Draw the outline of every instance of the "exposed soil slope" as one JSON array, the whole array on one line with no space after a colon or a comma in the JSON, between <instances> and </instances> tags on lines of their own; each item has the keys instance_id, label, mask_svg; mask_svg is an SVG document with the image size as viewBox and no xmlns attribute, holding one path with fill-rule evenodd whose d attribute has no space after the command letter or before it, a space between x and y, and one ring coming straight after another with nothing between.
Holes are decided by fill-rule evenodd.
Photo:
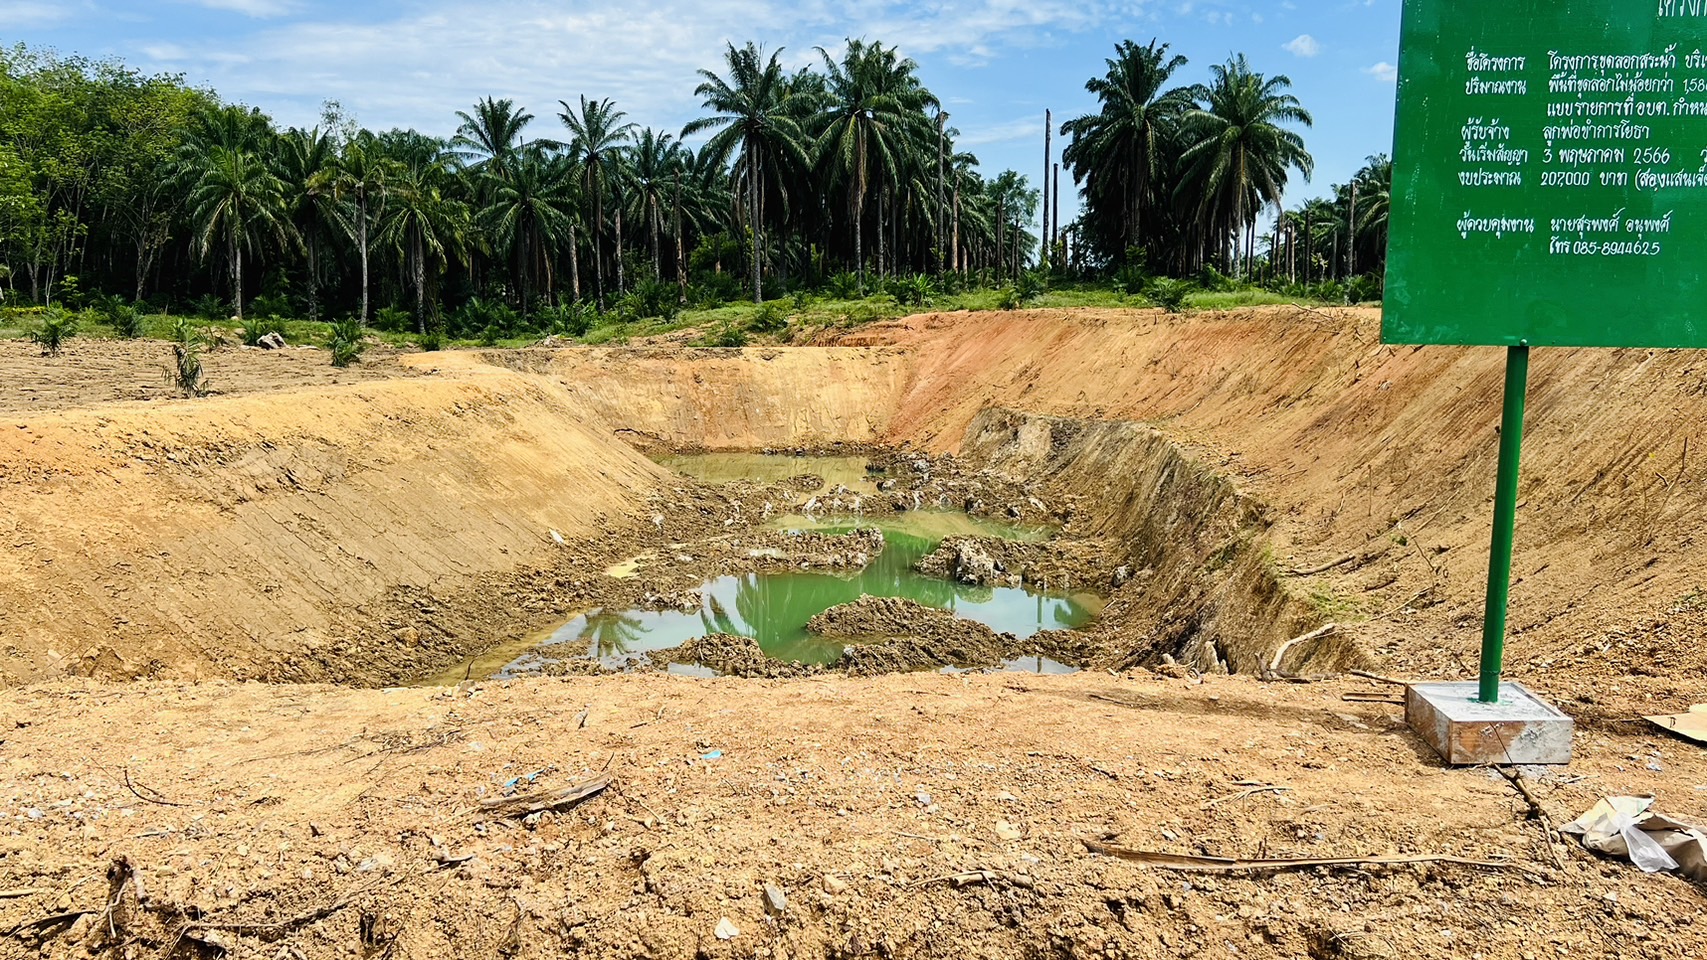
<instances>
[{"instance_id":1,"label":"exposed soil slope","mask_svg":"<svg viewBox=\"0 0 1707 960\"><path fill-rule=\"evenodd\" d=\"M383 673L403 676L413 663L433 660L401 594L472 588L486 578L554 564L563 550L550 535L595 541L621 530L665 472L604 432L590 429L553 392L527 377L492 370L453 379L423 377L196 401L104 405L81 411L13 415L0 424L0 577L0 634L7 648L0 670L19 678L58 673L324 677L360 676L363 663L388 663ZM425 641L466 642L483 638L445 638L426 633Z\"/></svg>"}]
</instances>

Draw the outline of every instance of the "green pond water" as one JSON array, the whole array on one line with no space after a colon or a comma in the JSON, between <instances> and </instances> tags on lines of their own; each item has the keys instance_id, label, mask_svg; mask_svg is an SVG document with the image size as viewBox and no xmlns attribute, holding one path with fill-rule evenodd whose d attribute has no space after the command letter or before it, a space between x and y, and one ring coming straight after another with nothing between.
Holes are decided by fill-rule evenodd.
<instances>
[{"instance_id":1,"label":"green pond water","mask_svg":"<svg viewBox=\"0 0 1707 960\"><path fill-rule=\"evenodd\" d=\"M782 505L767 525L772 529L837 533L875 526L884 532L886 547L876 560L856 574L789 573L724 576L703 584L701 607L690 611L594 609L529 642L527 652L495 650L476 664L481 675L512 676L536 670L558 656L590 655L617 667L628 658L676 646L711 633L753 637L772 658L810 663L829 663L840 657L844 644L809 634L805 624L821 611L868 596L906 598L1023 638L1043 630L1081 628L1100 611L1101 600L1093 595L1030 588L980 588L924 577L911 567L949 536L964 535L1035 541L1048 539L1051 530L1022 528L974 518L959 510L926 508L851 518L814 516L804 512L812 495L804 493L798 503ZM875 494L882 475L869 472L867 458L856 456L807 456L719 453L662 457L659 463L700 481L715 484L746 480L778 482L809 473L825 479L827 491L843 485L858 496ZM1006 669L1046 673L1073 672L1073 668L1034 655L1009 662ZM670 672L707 677L712 672L696 665L673 665Z\"/></svg>"},{"instance_id":2,"label":"green pond water","mask_svg":"<svg viewBox=\"0 0 1707 960\"><path fill-rule=\"evenodd\" d=\"M829 490L841 485L856 493L875 493L878 475L868 473L868 458L857 456L806 456L740 453L712 453L657 457L657 463L703 482L718 484L744 480L775 483L810 473L823 478Z\"/></svg>"},{"instance_id":3,"label":"green pond water","mask_svg":"<svg viewBox=\"0 0 1707 960\"><path fill-rule=\"evenodd\" d=\"M772 658L810 663L830 663L841 655L843 644L809 634L805 623L816 614L866 595L909 599L1023 638L1044 630L1082 627L1094 617L1095 597L1044 593L1030 589L973 587L918 575L910 567L935 548L940 539L885 529L886 549L862 571L849 577L812 573L760 574L721 577L704 584L701 608L691 611L594 610L572 620L550 634L539 648L506 665L500 676L527 672L552 656L552 647L562 647L615 663L638 654L675 647L691 639L715 633L753 637ZM1034 656L1010 663L1009 668L1059 673L1071 669ZM691 667L677 672L701 673Z\"/></svg>"}]
</instances>

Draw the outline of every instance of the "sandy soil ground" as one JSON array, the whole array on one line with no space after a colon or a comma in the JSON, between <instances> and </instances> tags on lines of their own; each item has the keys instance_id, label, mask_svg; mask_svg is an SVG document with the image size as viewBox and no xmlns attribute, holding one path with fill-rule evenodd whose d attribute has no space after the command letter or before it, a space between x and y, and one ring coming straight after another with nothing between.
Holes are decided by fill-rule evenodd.
<instances>
[{"instance_id":1,"label":"sandy soil ground","mask_svg":"<svg viewBox=\"0 0 1707 960\"><path fill-rule=\"evenodd\" d=\"M25 340L0 340L0 374L7 386L0 393L0 413L64 410L116 402L176 399L180 395L167 376L174 360L170 344L156 340L110 340L79 337L67 342L60 357L43 357L39 348ZM327 350L300 347L270 352L226 343L202 355L212 396L235 396L416 375L416 371L398 364L399 351L382 347L369 347L358 364L339 369L331 366Z\"/></svg>"},{"instance_id":2,"label":"sandy soil ground","mask_svg":"<svg viewBox=\"0 0 1707 960\"><path fill-rule=\"evenodd\" d=\"M230 678L387 682L440 670L599 599L679 592L744 542L761 490L713 491L663 472L634 449L878 446L986 457L940 482L995 511L1041 497L1081 542L1032 562L1075 563L1119 583L1104 649L1144 653L1182 629L1229 663L1272 649L1277 638L1334 619L1346 647L1389 674L1429 679L1470 674L1476 645L1500 384L1497 352L1380 347L1373 312L1278 310L1196 317L1105 311L925 316L861 330L824 349L716 351L649 348L366 358L352 373L334 372L321 354L217 352L209 365L222 395L191 403L154 394L159 345L77 342L57 362L0 343L0 469L0 768L0 957L939 957L1707 957L1699 887L1594 857L1549 831L1491 770L1447 771L1398 720L1398 706L1343 699L1391 689L1361 681L1278 684L1167 667L1053 677L997 675L694 681L654 674L388 690L230 682ZM1536 358L1514 598L1511 673L1550 695L1581 722L1571 767L1526 774L1555 826L1609 794L1652 794L1666 813L1707 820L1707 753L1638 719L1707 701L1707 494L1698 453L1707 394L1693 354L1549 350ZM1150 868L1091 852L1086 840L1151 851L1233 857L1446 855L1485 862L1204 874ZM557 791L598 775L610 786L569 810L513 818L483 801ZM665 558L619 588L602 571L643 554ZM1143 616L1152 599L1183 616Z\"/></svg>"},{"instance_id":3,"label":"sandy soil ground","mask_svg":"<svg viewBox=\"0 0 1707 960\"><path fill-rule=\"evenodd\" d=\"M1344 694L1391 689L1344 682L1301 687L1236 678L1177 679L1143 672L1129 676L894 676L871 680L695 681L662 676L528 681L440 690L359 691L246 684L64 683L27 689L0 701L0 930L10 956L605 957L1475 957L1696 957L1706 952L1701 892L1683 879L1645 875L1545 837L1510 784L1489 770L1443 771L1401 724L1397 706L1342 701ZM1570 820L1603 794L1654 794L1676 816L1707 816L1707 753L1633 726L1585 729L1569 770L1531 773L1529 785L1554 823ZM1149 851L1242 858L1450 855L1500 866L1418 865L1205 874L1153 869L1089 852L1086 839ZM544 796L602 773L610 788L570 810L526 819L485 812L507 789Z\"/></svg>"}]
</instances>

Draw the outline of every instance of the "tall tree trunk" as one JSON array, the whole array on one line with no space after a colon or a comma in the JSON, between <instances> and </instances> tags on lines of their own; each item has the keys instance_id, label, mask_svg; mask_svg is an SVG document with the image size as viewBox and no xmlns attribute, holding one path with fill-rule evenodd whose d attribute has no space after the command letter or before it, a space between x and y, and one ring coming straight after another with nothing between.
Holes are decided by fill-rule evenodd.
<instances>
[{"instance_id":1,"label":"tall tree trunk","mask_svg":"<svg viewBox=\"0 0 1707 960\"><path fill-rule=\"evenodd\" d=\"M947 115L939 109L937 120L938 140L936 193L936 202L934 214L934 233L933 254L935 271L939 274L943 273L946 267L946 260L944 247L947 233L945 220L947 215L944 192L945 166L945 126Z\"/></svg>"},{"instance_id":2,"label":"tall tree trunk","mask_svg":"<svg viewBox=\"0 0 1707 960\"><path fill-rule=\"evenodd\" d=\"M654 279L661 280L660 223L660 215L655 194L650 194L647 201L651 220L651 241L654 271Z\"/></svg>"},{"instance_id":3,"label":"tall tree trunk","mask_svg":"<svg viewBox=\"0 0 1707 960\"><path fill-rule=\"evenodd\" d=\"M579 268L579 254L577 237L572 216L569 223L569 242L571 262L572 297L578 302L581 298L581 290Z\"/></svg>"},{"instance_id":4,"label":"tall tree trunk","mask_svg":"<svg viewBox=\"0 0 1707 960\"><path fill-rule=\"evenodd\" d=\"M960 228L961 204L961 198L959 186L957 184L953 192L952 211L952 235L950 249L955 272L964 274L965 262L961 245Z\"/></svg>"},{"instance_id":5,"label":"tall tree trunk","mask_svg":"<svg viewBox=\"0 0 1707 960\"><path fill-rule=\"evenodd\" d=\"M237 319L241 322L243 318L242 257L242 250L234 231L230 236L230 248L232 257L235 312Z\"/></svg>"},{"instance_id":6,"label":"tall tree trunk","mask_svg":"<svg viewBox=\"0 0 1707 960\"><path fill-rule=\"evenodd\" d=\"M856 150L858 151L855 188L852 200L854 204L853 229L855 240L854 248L859 292L863 298L866 291L866 268L863 253L863 215L865 196L868 185L864 127L856 129Z\"/></svg>"},{"instance_id":7,"label":"tall tree trunk","mask_svg":"<svg viewBox=\"0 0 1707 960\"><path fill-rule=\"evenodd\" d=\"M877 256L878 274L880 278L888 274L887 265L888 240L885 215L887 211L889 189L886 184L879 190L877 231L878 249Z\"/></svg>"},{"instance_id":8,"label":"tall tree trunk","mask_svg":"<svg viewBox=\"0 0 1707 960\"><path fill-rule=\"evenodd\" d=\"M426 290L426 274L424 260L424 245L419 227L412 231L412 269L417 301L417 333L423 335L427 333L426 320L427 313Z\"/></svg>"},{"instance_id":9,"label":"tall tree trunk","mask_svg":"<svg viewBox=\"0 0 1707 960\"><path fill-rule=\"evenodd\" d=\"M1060 162L1055 162L1053 172L1053 216L1054 233L1050 236L1051 255L1055 253L1063 230L1060 212ZM1066 264L1066 259L1063 254L1062 259L1064 267Z\"/></svg>"},{"instance_id":10,"label":"tall tree trunk","mask_svg":"<svg viewBox=\"0 0 1707 960\"><path fill-rule=\"evenodd\" d=\"M1350 190L1347 227L1347 277L1348 281L1356 275L1356 248L1355 229L1357 202L1357 183L1354 177L1350 185Z\"/></svg>"},{"instance_id":11,"label":"tall tree trunk","mask_svg":"<svg viewBox=\"0 0 1707 960\"><path fill-rule=\"evenodd\" d=\"M623 237L623 212L622 205L620 199L616 206L615 217L615 243L617 294L619 298L626 292L625 271L623 254L624 250Z\"/></svg>"},{"instance_id":12,"label":"tall tree trunk","mask_svg":"<svg viewBox=\"0 0 1707 960\"><path fill-rule=\"evenodd\" d=\"M1312 212L1306 208L1305 215L1305 230L1304 237L1305 243L1303 267L1303 279L1306 284L1311 282L1313 251L1313 229Z\"/></svg>"},{"instance_id":13,"label":"tall tree trunk","mask_svg":"<svg viewBox=\"0 0 1707 960\"><path fill-rule=\"evenodd\" d=\"M595 188L593 192L594 210L594 221L591 228L594 251L595 278L598 309L602 312L607 308L603 282L604 276L604 266L602 256L602 193ZM590 187L594 186L590 175L588 181Z\"/></svg>"},{"instance_id":14,"label":"tall tree trunk","mask_svg":"<svg viewBox=\"0 0 1707 960\"><path fill-rule=\"evenodd\" d=\"M1051 224L1049 194L1050 176L1053 158L1052 149L1052 136L1053 132L1052 111L1046 108L1045 157L1042 185L1043 189L1042 217L1040 235L1039 268L1047 272L1050 267L1050 248Z\"/></svg>"},{"instance_id":15,"label":"tall tree trunk","mask_svg":"<svg viewBox=\"0 0 1707 960\"><path fill-rule=\"evenodd\" d=\"M688 298L688 279L686 265L682 210L681 176L678 170L675 175L674 229L676 250L676 270L679 289L679 302L685 306Z\"/></svg>"},{"instance_id":16,"label":"tall tree trunk","mask_svg":"<svg viewBox=\"0 0 1707 960\"><path fill-rule=\"evenodd\" d=\"M360 321L363 327L367 327L369 312L369 288L370 274L368 228L368 219L366 214L365 195L358 201L358 240L361 274Z\"/></svg>"},{"instance_id":17,"label":"tall tree trunk","mask_svg":"<svg viewBox=\"0 0 1707 960\"><path fill-rule=\"evenodd\" d=\"M759 188L758 151L749 146L748 169L749 191L749 210L751 237L751 276L753 284L755 304L763 304L762 288L761 245L759 214Z\"/></svg>"}]
</instances>

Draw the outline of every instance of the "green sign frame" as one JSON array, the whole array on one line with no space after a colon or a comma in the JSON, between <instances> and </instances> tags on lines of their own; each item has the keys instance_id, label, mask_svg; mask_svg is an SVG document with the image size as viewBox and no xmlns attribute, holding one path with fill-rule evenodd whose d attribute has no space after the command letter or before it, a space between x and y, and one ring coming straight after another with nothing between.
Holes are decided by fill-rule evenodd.
<instances>
[{"instance_id":1,"label":"green sign frame","mask_svg":"<svg viewBox=\"0 0 1707 960\"><path fill-rule=\"evenodd\" d=\"M1383 338L1388 343L1517 346L1707 348L1707 0L1404 0Z\"/></svg>"}]
</instances>

